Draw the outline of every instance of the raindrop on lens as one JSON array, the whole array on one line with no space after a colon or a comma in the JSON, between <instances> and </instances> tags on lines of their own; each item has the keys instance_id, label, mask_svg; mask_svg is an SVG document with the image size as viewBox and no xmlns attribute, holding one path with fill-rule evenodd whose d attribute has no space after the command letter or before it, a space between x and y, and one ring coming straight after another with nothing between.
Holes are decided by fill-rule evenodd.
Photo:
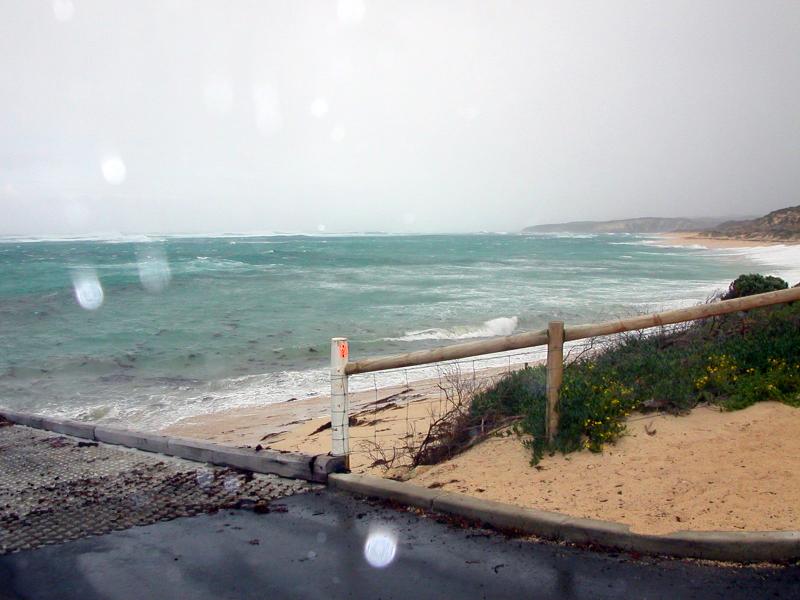
<instances>
[{"instance_id":1,"label":"raindrop on lens","mask_svg":"<svg viewBox=\"0 0 800 600\"><path fill-rule=\"evenodd\" d=\"M101 306L104 300L104 292L95 272L93 271L81 271L73 274L73 286L76 300L81 307L87 310L96 310Z\"/></svg>"},{"instance_id":2,"label":"raindrop on lens","mask_svg":"<svg viewBox=\"0 0 800 600\"><path fill-rule=\"evenodd\" d=\"M327 101L323 98L319 97L319 98L314 99L310 107L310 111L312 115L317 118L322 118L328 113L329 109Z\"/></svg>"},{"instance_id":3,"label":"raindrop on lens","mask_svg":"<svg viewBox=\"0 0 800 600\"><path fill-rule=\"evenodd\" d=\"M214 480L214 476L213 472L206 470L201 470L196 473L196 481L199 487L205 489L211 486Z\"/></svg>"},{"instance_id":4,"label":"raindrop on lens","mask_svg":"<svg viewBox=\"0 0 800 600\"><path fill-rule=\"evenodd\" d=\"M105 180L112 185L118 185L124 182L126 178L126 167L120 156L110 156L102 160L101 167L102 173Z\"/></svg>"},{"instance_id":5,"label":"raindrop on lens","mask_svg":"<svg viewBox=\"0 0 800 600\"><path fill-rule=\"evenodd\" d=\"M171 279L171 271L163 249L159 248L148 248L140 250L137 254L137 266L140 280L144 288L149 292L154 293L158 293L164 290L168 285Z\"/></svg>"},{"instance_id":6,"label":"raindrop on lens","mask_svg":"<svg viewBox=\"0 0 800 600\"><path fill-rule=\"evenodd\" d=\"M364 555L366 560L372 567L379 568L383 568L387 566L394 560L396 552L396 539L394 535L384 531L377 531L369 534L364 547Z\"/></svg>"}]
</instances>

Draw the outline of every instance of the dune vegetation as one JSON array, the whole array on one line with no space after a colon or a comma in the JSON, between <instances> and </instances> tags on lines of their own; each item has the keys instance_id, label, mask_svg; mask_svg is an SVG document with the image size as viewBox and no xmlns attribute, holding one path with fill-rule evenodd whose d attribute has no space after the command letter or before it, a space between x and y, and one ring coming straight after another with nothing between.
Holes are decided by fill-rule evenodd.
<instances>
[{"instance_id":1,"label":"dune vegetation","mask_svg":"<svg viewBox=\"0 0 800 600\"><path fill-rule=\"evenodd\" d=\"M543 366L532 366L509 374L497 383L475 395L470 406L470 424L490 424L517 417L515 428L531 451L534 464L546 453L558 451L566 453L585 448L600 452L605 444L612 443L625 432L626 417L635 411L661 410L676 413L686 412L700 403L713 403L727 410L741 409L763 400L776 400L800 408L800 302L711 318L676 327L625 334L610 344L585 351L566 363L560 397L560 428L554 442L548 445L545 438L545 370ZM742 274L722 297L726 299L789 287L779 278Z\"/></svg>"}]
</instances>

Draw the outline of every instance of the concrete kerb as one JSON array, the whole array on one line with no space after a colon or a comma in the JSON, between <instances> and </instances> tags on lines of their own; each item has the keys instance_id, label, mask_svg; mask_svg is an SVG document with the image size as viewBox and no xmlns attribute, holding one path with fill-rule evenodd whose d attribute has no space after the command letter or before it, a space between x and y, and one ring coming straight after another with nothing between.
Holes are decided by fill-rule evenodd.
<instances>
[{"instance_id":1,"label":"concrete kerb","mask_svg":"<svg viewBox=\"0 0 800 600\"><path fill-rule=\"evenodd\" d=\"M35 428L42 429L44 418L41 416L36 415L2 410L0 414L10 421L22 425Z\"/></svg>"},{"instance_id":2,"label":"concrete kerb","mask_svg":"<svg viewBox=\"0 0 800 600\"><path fill-rule=\"evenodd\" d=\"M231 447L195 440L165 436L158 434L75 421L28 414L0 408L0 415L17 424L89 440L173 456L193 461L232 467L261 473L325 483L329 473L342 471L344 467L343 459L323 455L315 456L296 453Z\"/></svg>"},{"instance_id":3,"label":"concrete kerb","mask_svg":"<svg viewBox=\"0 0 800 600\"><path fill-rule=\"evenodd\" d=\"M639 534L631 531L627 525L611 522L580 518L485 500L462 494L424 488L411 484L364 475L331 473L328 478L328 485L333 488L366 496L389 500L458 517L503 530L512 530L558 541L647 554L745 563L794 561L800 559L800 532L703 532L681 531L662 536Z\"/></svg>"},{"instance_id":4,"label":"concrete kerb","mask_svg":"<svg viewBox=\"0 0 800 600\"><path fill-rule=\"evenodd\" d=\"M145 451L166 454L170 454L167 442L167 437L156 434L150 434L119 428L97 425L95 428L95 440L105 443L133 448Z\"/></svg>"},{"instance_id":5,"label":"concrete kerb","mask_svg":"<svg viewBox=\"0 0 800 600\"><path fill-rule=\"evenodd\" d=\"M95 440L95 425L92 423L87 423L76 421L55 419L45 417L41 419L41 428L63 434L90 440Z\"/></svg>"},{"instance_id":6,"label":"concrete kerb","mask_svg":"<svg viewBox=\"0 0 800 600\"><path fill-rule=\"evenodd\" d=\"M331 474L328 478L329 487L366 496L390 500L428 510L433 510L434 500L446 492L438 490L427 489L393 480L354 474Z\"/></svg>"}]
</instances>

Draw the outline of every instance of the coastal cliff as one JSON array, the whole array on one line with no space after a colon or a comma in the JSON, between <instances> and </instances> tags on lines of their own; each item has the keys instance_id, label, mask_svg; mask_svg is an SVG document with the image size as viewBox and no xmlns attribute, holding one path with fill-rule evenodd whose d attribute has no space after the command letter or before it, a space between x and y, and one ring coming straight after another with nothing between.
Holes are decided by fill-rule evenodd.
<instances>
[{"instance_id":1,"label":"coastal cliff","mask_svg":"<svg viewBox=\"0 0 800 600\"><path fill-rule=\"evenodd\" d=\"M750 220L724 222L715 228L697 232L699 236L712 238L735 239L758 241L800 241L800 206L795 206L773 211L762 217Z\"/></svg>"}]
</instances>

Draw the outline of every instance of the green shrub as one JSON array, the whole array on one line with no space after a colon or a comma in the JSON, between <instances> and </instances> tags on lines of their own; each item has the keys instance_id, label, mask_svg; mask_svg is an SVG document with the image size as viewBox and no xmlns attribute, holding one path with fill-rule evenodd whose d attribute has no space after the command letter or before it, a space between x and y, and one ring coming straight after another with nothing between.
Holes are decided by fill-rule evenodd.
<instances>
[{"instance_id":1,"label":"green shrub","mask_svg":"<svg viewBox=\"0 0 800 600\"><path fill-rule=\"evenodd\" d=\"M471 414L480 417L495 421L507 416L521 415L528 409L528 405L537 398L543 398L545 393L545 370L543 366L538 365L513 372L504 377L489 389L476 394L471 403Z\"/></svg>"},{"instance_id":2,"label":"green shrub","mask_svg":"<svg viewBox=\"0 0 800 600\"><path fill-rule=\"evenodd\" d=\"M472 422L497 421L508 416L520 416L517 430L532 453L532 461L537 462L548 451L570 452L585 448L594 451L601 451L605 443L616 441L624 432L626 417L633 411L654 408L680 413L692 408L700 401L713 402L728 410L744 408L762 400L777 400L800 408L800 303L792 303L698 321L671 331L660 330L648 335L638 333L624 336L615 344L593 353L591 357L566 364L559 402L560 431L551 446L545 440L546 403L544 366L529 367L508 375L473 399L471 413ZM731 284L731 289L742 295L786 288L786 283L778 278L744 275Z\"/></svg>"},{"instance_id":3,"label":"green shrub","mask_svg":"<svg viewBox=\"0 0 800 600\"><path fill-rule=\"evenodd\" d=\"M574 451L583 447L599 453L605 443L615 441L624 431L625 419L638 404L631 388L620 381L613 372L607 373L598 370L592 362L587 361L582 363L577 363L565 370L565 376L560 395L560 417L559 434L555 441L556 448L564 452Z\"/></svg>"},{"instance_id":4,"label":"green shrub","mask_svg":"<svg viewBox=\"0 0 800 600\"><path fill-rule=\"evenodd\" d=\"M793 364L782 358L768 358L766 369L758 369L754 367L741 368L734 359L727 355L710 355L705 373L698 378L696 386L704 395L708 399L715 401L728 410L736 410L748 407L757 402L765 400L781 401L793 406L800 406L800 361Z\"/></svg>"},{"instance_id":5,"label":"green shrub","mask_svg":"<svg viewBox=\"0 0 800 600\"><path fill-rule=\"evenodd\" d=\"M722 297L724 300L742 297L760 293L780 290L788 288L788 284L780 278L773 276L765 276L758 274L741 275L731 283L728 290Z\"/></svg>"}]
</instances>

